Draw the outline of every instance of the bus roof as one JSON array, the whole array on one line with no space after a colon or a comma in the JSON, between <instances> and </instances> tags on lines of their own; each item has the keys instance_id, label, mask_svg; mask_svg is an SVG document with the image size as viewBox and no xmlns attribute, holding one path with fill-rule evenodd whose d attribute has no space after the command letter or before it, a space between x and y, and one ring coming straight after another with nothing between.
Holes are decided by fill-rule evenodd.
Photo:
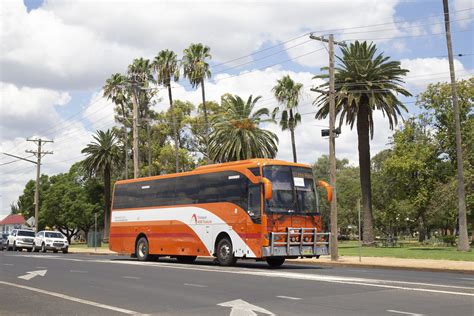
<instances>
[{"instance_id":1,"label":"bus roof","mask_svg":"<svg viewBox=\"0 0 474 316\"><path fill-rule=\"evenodd\" d=\"M187 175L207 173L217 171L228 170L232 170L240 167L249 168L256 167L262 165L283 165L303 167L310 167L309 164L296 163L280 160L264 158L256 158L254 159L236 161L217 164L213 164L201 166L191 171L179 173L174 173L162 175L132 179L124 180L120 180L115 183L119 184L144 181L165 178L169 178L178 176L183 175Z\"/></svg>"}]
</instances>

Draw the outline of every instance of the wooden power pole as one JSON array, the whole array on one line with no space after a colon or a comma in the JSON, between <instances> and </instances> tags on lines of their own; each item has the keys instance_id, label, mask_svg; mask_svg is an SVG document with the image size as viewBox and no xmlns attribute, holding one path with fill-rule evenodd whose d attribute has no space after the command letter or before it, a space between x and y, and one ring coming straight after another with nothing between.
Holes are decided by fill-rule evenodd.
<instances>
[{"instance_id":1,"label":"wooden power pole","mask_svg":"<svg viewBox=\"0 0 474 316\"><path fill-rule=\"evenodd\" d=\"M133 133L133 158L134 174L134 178L138 178L139 172L139 163L138 158L139 160L138 143L138 98L138 94L137 89L138 91L137 83L133 81L132 86L132 93L133 115L133 129L132 127Z\"/></svg>"},{"instance_id":2,"label":"wooden power pole","mask_svg":"<svg viewBox=\"0 0 474 316\"><path fill-rule=\"evenodd\" d=\"M338 242L337 213L337 200L336 169L335 142L335 120L336 116L335 95L335 86L334 51L334 44L341 46L347 46L341 42L335 42L333 34L329 35L328 39L311 34L309 38L328 43L329 59L329 90L328 94L329 102L329 150L330 172L330 183L333 189L332 199L330 205L331 245L330 243L331 261L338 261Z\"/></svg>"},{"instance_id":3,"label":"wooden power pole","mask_svg":"<svg viewBox=\"0 0 474 316\"><path fill-rule=\"evenodd\" d=\"M451 36L449 14L449 9L448 0L443 0L446 35L450 72L452 100L454 110L455 130L457 167L458 189L457 187L458 199L458 208L459 230L459 239L458 250L463 251L468 251L470 250L468 238L465 193L465 189L463 171L462 149L461 140L461 133L458 98L457 93L453 57Z\"/></svg>"},{"instance_id":4,"label":"wooden power pole","mask_svg":"<svg viewBox=\"0 0 474 316\"><path fill-rule=\"evenodd\" d=\"M35 209L35 232L38 232L39 209L39 194L40 180L40 176L41 160L44 155L49 154L53 154L53 151L42 151L42 147L43 143L52 143L52 140L45 140L40 138L38 139L27 139L27 141L34 142L36 143L38 147L36 151L32 150L26 150L26 152L34 154L37 158L36 166L37 166L36 174L35 195L34 199Z\"/></svg>"}]
</instances>

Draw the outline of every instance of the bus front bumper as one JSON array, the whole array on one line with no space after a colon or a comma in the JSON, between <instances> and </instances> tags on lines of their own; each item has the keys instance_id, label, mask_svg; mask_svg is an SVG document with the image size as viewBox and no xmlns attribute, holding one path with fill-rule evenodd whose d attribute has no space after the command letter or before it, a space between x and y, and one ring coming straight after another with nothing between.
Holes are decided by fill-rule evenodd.
<instances>
[{"instance_id":1,"label":"bus front bumper","mask_svg":"<svg viewBox=\"0 0 474 316\"><path fill-rule=\"evenodd\" d=\"M304 247L296 246L292 246L288 247L284 246L276 246L272 247L263 247L263 253L262 253L264 257L280 256L287 257L313 257L323 255L329 255L328 247L324 246L319 246L315 248L308 246L302 246Z\"/></svg>"}]
</instances>

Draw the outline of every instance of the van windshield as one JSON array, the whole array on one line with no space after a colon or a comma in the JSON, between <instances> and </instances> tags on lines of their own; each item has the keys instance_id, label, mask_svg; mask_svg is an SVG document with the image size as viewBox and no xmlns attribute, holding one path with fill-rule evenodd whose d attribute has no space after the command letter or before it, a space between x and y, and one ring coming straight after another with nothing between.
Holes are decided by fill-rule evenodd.
<instances>
[{"instance_id":1,"label":"van windshield","mask_svg":"<svg viewBox=\"0 0 474 316\"><path fill-rule=\"evenodd\" d=\"M314 214L319 212L319 203L315 188L312 171L310 168L284 166L265 166L263 169L263 176L272 182L273 191L273 198L266 203L266 211L270 213L281 213Z\"/></svg>"},{"instance_id":2,"label":"van windshield","mask_svg":"<svg viewBox=\"0 0 474 316\"><path fill-rule=\"evenodd\" d=\"M64 238L64 237L61 233L57 232L45 232L45 237L48 238Z\"/></svg>"}]
</instances>

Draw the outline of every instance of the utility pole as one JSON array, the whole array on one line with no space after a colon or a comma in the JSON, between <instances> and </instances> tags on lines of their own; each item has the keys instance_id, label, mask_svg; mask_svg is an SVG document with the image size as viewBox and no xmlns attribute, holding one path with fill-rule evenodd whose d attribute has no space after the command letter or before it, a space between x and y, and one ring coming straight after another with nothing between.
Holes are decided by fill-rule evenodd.
<instances>
[{"instance_id":1,"label":"utility pole","mask_svg":"<svg viewBox=\"0 0 474 316\"><path fill-rule=\"evenodd\" d=\"M124 131L124 142L125 160L125 173L124 175L125 179L128 179L128 130L126 126L124 125L123 129Z\"/></svg>"},{"instance_id":2,"label":"utility pole","mask_svg":"<svg viewBox=\"0 0 474 316\"><path fill-rule=\"evenodd\" d=\"M139 172L139 165L138 158L139 160L138 149L138 95L137 90L138 90L136 81L131 82L132 92L133 115L133 152L134 174L134 178L138 178Z\"/></svg>"},{"instance_id":3,"label":"utility pole","mask_svg":"<svg viewBox=\"0 0 474 316\"><path fill-rule=\"evenodd\" d=\"M457 165L458 189L457 187L458 197L459 238L458 251L468 251L470 250L468 238L467 225L464 178L463 173L462 146L461 143L461 132L458 99L456 88L455 72L454 67L452 47L448 0L443 0L444 15L445 23L447 45L450 71L452 100L454 110L455 130Z\"/></svg>"},{"instance_id":4,"label":"utility pole","mask_svg":"<svg viewBox=\"0 0 474 316\"><path fill-rule=\"evenodd\" d=\"M42 147L43 143L52 143L52 140L45 140L40 138L38 139L27 139L27 141L36 143L38 147L37 151L31 150L26 150L27 153L32 153L38 158L36 163L37 167L36 174L35 195L34 199L35 209L35 232L38 232L39 207L39 196L40 176L41 160L44 155L49 154L53 154L53 151L42 151Z\"/></svg>"},{"instance_id":5,"label":"utility pole","mask_svg":"<svg viewBox=\"0 0 474 316\"><path fill-rule=\"evenodd\" d=\"M329 92L327 92L329 100L329 149L330 171L330 183L333 189L333 194L330 206L330 210L331 242L330 248L331 252L331 261L338 261L338 244L337 213L337 201L336 170L335 141L335 120L336 116L335 95L335 81L334 58L334 44L341 46L347 46L341 42L335 42L333 34L330 34L328 39L310 34L310 39L328 43L329 63Z\"/></svg>"}]
</instances>

